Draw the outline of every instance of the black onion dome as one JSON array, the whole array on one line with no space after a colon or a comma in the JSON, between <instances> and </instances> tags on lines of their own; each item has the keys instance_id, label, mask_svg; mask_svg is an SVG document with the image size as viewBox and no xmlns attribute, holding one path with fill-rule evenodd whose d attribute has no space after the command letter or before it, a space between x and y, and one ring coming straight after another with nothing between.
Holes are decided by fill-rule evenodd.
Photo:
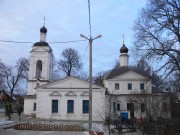
<instances>
[{"instance_id":1,"label":"black onion dome","mask_svg":"<svg viewBox=\"0 0 180 135\"><path fill-rule=\"evenodd\" d=\"M37 42L32 46L48 46L50 45L46 42Z\"/></svg>"},{"instance_id":2,"label":"black onion dome","mask_svg":"<svg viewBox=\"0 0 180 135\"><path fill-rule=\"evenodd\" d=\"M120 48L120 52L123 53L128 53L128 49L123 42L123 46Z\"/></svg>"},{"instance_id":3,"label":"black onion dome","mask_svg":"<svg viewBox=\"0 0 180 135\"><path fill-rule=\"evenodd\" d=\"M40 30L41 33L47 33L47 29L44 25Z\"/></svg>"}]
</instances>

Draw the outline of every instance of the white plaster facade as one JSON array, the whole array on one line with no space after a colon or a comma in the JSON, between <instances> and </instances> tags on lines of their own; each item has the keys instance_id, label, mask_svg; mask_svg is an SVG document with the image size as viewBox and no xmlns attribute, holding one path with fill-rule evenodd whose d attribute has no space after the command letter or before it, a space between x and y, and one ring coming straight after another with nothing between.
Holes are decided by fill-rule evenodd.
<instances>
[{"instance_id":1,"label":"white plaster facade","mask_svg":"<svg viewBox=\"0 0 180 135\"><path fill-rule=\"evenodd\" d=\"M77 120L84 121L88 120L89 114L90 113L83 113L83 100L89 100L89 83L78 79L74 77L67 77L65 78L60 80L56 82L41 86L41 87L37 88L37 100L36 98L37 105L36 116L39 118L57 119L60 120ZM92 113L93 117L93 121L103 121L104 116L105 94L105 89L106 88L95 85L93 85L92 90L93 90L93 94L92 99L93 99L92 108L93 108ZM67 105L68 100L73 100L74 102L74 108L73 113L68 113L67 111L68 103ZM56 113L52 113L52 100L58 100L58 112Z\"/></svg>"},{"instance_id":2,"label":"white plaster facade","mask_svg":"<svg viewBox=\"0 0 180 135\"><path fill-rule=\"evenodd\" d=\"M144 84L144 90L148 91L148 93L151 93L151 79L141 75L137 73L130 70L120 75L114 76L113 78L106 80L103 81L104 86L107 88L110 93L117 94L132 94L132 92L140 92L143 90L140 90L140 85L141 83ZM131 83L132 85L132 90L128 90L128 83ZM115 90L115 83L118 83L119 85L119 89Z\"/></svg>"},{"instance_id":3,"label":"white plaster facade","mask_svg":"<svg viewBox=\"0 0 180 135\"><path fill-rule=\"evenodd\" d=\"M40 30L40 42L35 43L32 47L32 51L30 53L30 66L29 73L28 88L28 92L26 97L24 101L24 114L36 116L38 118L50 119L65 120L87 121L89 117L89 113L83 111L83 100L89 101L89 83L81 80L74 77L67 77L53 83L51 79L52 72L53 54L51 48L46 41L46 35L47 29L43 26ZM105 117L105 112L104 114L105 106L105 88L93 84L92 88L93 92L93 97L92 108L93 121L103 121ZM73 100L73 112L69 113L67 109L69 100ZM53 101L56 101L56 108L58 108L55 113L52 110L54 107Z\"/></svg>"},{"instance_id":4,"label":"white plaster facade","mask_svg":"<svg viewBox=\"0 0 180 135\"><path fill-rule=\"evenodd\" d=\"M52 71L53 55L52 50L49 45L45 42L47 29L44 26L41 32L40 42L34 44L30 53L30 65L28 87L28 92L24 102L24 114L29 115L35 114L37 118L48 119L66 120L83 121L88 121L89 114L83 112L83 101L89 99L89 83L74 77L67 77L53 83L51 79ZM93 84L92 111L93 117L92 115L93 121L104 121L106 116L104 115L109 113L107 108L108 100L109 96L114 96L110 102L112 106L110 111L115 114L127 113L129 118L134 117L138 118L145 117L146 114L141 112L141 108L137 104L133 103L133 110L128 108L128 105L131 106L132 101L129 100L134 98L140 93L145 92L146 95L151 97L150 101L157 102L162 110L162 104L165 103L169 104L169 99L159 99L164 98L162 93L153 93L151 81L151 77L146 74L140 70L128 66L128 61L129 55L127 54L128 50L124 44L120 50L121 53L120 58L120 68L114 69L110 71L105 73L103 77L103 83L104 87L97 85ZM73 110L70 114L68 111L68 101L73 101ZM56 101L56 112L53 111L53 101ZM169 113L167 112L166 116L169 117Z\"/></svg>"},{"instance_id":5,"label":"white plaster facade","mask_svg":"<svg viewBox=\"0 0 180 135\"><path fill-rule=\"evenodd\" d=\"M109 71L104 74L103 77L103 85L107 88L106 101L106 116L108 117L109 113L116 114L121 116L121 113L126 113L128 119L134 117L139 119L141 117L146 117L146 112L142 111L141 108L141 104L145 104L147 109L150 108L150 113L154 116L151 117L170 117L170 98L166 96L162 89L161 92L153 91L153 87L154 88L152 84L151 77L143 71L136 67L132 67L128 65L128 60L129 56L128 53L128 49L123 42L123 45L120 50L120 67ZM166 111L163 111L163 105L166 104ZM153 115L154 113L156 116Z\"/></svg>"},{"instance_id":6,"label":"white plaster facade","mask_svg":"<svg viewBox=\"0 0 180 135\"><path fill-rule=\"evenodd\" d=\"M27 96L24 101L24 114L29 115L33 114L31 113L36 113L35 109L36 107L36 99L37 93L35 88L37 87L48 83L51 82L52 72L53 57L53 53L51 48L46 41L46 35L47 29L43 26L40 30L40 42L35 43L32 47L32 49L30 53L30 63L29 72L28 85L28 89Z\"/></svg>"},{"instance_id":7,"label":"white plaster facade","mask_svg":"<svg viewBox=\"0 0 180 135\"><path fill-rule=\"evenodd\" d=\"M120 56L120 62L121 66L128 66L129 58L129 57L126 53L122 53Z\"/></svg>"}]
</instances>

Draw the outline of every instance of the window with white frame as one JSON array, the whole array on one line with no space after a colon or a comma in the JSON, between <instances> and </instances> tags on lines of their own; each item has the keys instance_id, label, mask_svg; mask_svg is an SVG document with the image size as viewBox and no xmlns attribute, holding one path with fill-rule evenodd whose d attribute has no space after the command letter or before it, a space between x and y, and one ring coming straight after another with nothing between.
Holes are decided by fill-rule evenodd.
<instances>
[{"instance_id":1,"label":"window with white frame","mask_svg":"<svg viewBox=\"0 0 180 135\"><path fill-rule=\"evenodd\" d=\"M88 113L89 113L89 100L83 100L82 108L83 114Z\"/></svg>"},{"instance_id":2,"label":"window with white frame","mask_svg":"<svg viewBox=\"0 0 180 135\"><path fill-rule=\"evenodd\" d=\"M128 90L132 90L132 83L128 83Z\"/></svg>"},{"instance_id":3,"label":"window with white frame","mask_svg":"<svg viewBox=\"0 0 180 135\"><path fill-rule=\"evenodd\" d=\"M74 100L68 100L67 103L67 113L74 113Z\"/></svg>"},{"instance_id":4,"label":"window with white frame","mask_svg":"<svg viewBox=\"0 0 180 135\"><path fill-rule=\"evenodd\" d=\"M33 111L36 111L36 103L34 103L33 106Z\"/></svg>"},{"instance_id":5,"label":"window with white frame","mask_svg":"<svg viewBox=\"0 0 180 135\"><path fill-rule=\"evenodd\" d=\"M58 100L52 100L52 113L58 113Z\"/></svg>"},{"instance_id":6,"label":"window with white frame","mask_svg":"<svg viewBox=\"0 0 180 135\"><path fill-rule=\"evenodd\" d=\"M119 90L119 83L115 83L115 90Z\"/></svg>"},{"instance_id":7,"label":"window with white frame","mask_svg":"<svg viewBox=\"0 0 180 135\"><path fill-rule=\"evenodd\" d=\"M144 83L140 83L140 90L144 90Z\"/></svg>"}]
</instances>

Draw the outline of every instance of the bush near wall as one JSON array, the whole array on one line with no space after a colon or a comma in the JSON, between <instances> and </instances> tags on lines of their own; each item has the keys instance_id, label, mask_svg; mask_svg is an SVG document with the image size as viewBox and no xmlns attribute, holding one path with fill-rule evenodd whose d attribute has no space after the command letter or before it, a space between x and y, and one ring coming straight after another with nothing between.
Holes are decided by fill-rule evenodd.
<instances>
[{"instance_id":1,"label":"bush near wall","mask_svg":"<svg viewBox=\"0 0 180 135\"><path fill-rule=\"evenodd\" d=\"M44 131L84 131L86 130L82 127L78 125L68 125L52 124L45 124L29 123L19 123L20 124L16 124L14 127L14 129L19 130L29 130Z\"/></svg>"}]
</instances>

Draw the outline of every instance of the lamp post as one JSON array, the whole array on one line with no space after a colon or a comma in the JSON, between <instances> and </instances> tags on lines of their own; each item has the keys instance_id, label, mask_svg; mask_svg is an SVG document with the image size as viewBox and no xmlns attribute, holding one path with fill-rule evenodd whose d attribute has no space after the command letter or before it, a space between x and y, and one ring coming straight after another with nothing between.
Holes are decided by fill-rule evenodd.
<instances>
[{"instance_id":1,"label":"lamp post","mask_svg":"<svg viewBox=\"0 0 180 135\"><path fill-rule=\"evenodd\" d=\"M103 35L98 35L94 38L93 39L90 35L90 38L89 38L82 34L79 35L83 38L84 38L89 41L89 130L92 129L92 46L93 40L94 40L101 37Z\"/></svg>"}]
</instances>

